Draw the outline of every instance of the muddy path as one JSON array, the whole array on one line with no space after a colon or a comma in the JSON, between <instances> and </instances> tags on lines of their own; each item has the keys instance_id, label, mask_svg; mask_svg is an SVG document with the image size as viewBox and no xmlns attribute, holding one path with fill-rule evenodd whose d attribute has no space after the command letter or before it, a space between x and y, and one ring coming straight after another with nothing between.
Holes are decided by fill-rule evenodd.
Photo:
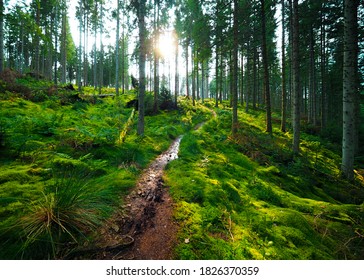
<instances>
[{"instance_id":1,"label":"muddy path","mask_svg":"<svg viewBox=\"0 0 364 280\"><path fill-rule=\"evenodd\" d=\"M183 134L173 141L168 150L158 156L140 176L135 187L126 197L123 202L123 206L115 212L115 213L96 234L96 239L94 245L79 250L74 254L72 258L80 259L133 260L164 260L173 259L174 249L177 243L177 234L179 227L173 217L174 203L169 194L169 188L165 186L162 178L164 169L169 162L178 158L179 147L183 136ZM194 130L201 128L206 122L195 125ZM213 117L216 117L216 113L212 110Z\"/></svg>"},{"instance_id":2,"label":"muddy path","mask_svg":"<svg viewBox=\"0 0 364 280\"><path fill-rule=\"evenodd\" d=\"M173 218L173 202L170 196L168 187L164 186L162 178L164 169L168 162L178 158L179 147L183 136L179 136L171 145L169 149L156 158L142 174L139 179L134 189L126 196L122 208L118 210L110 220L101 228L97 234L96 243L92 248L86 248L82 251L78 253L78 258L116 260L114 259L160 260L173 258L173 249L177 242L176 238L178 229L178 225Z\"/></svg>"}]
</instances>

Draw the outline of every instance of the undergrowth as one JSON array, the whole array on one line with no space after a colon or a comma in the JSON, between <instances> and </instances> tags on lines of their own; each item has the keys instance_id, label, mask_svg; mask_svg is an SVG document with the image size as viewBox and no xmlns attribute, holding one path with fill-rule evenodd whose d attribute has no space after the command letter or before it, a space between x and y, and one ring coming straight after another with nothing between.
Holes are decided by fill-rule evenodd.
<instances>
[{"instance_id":1,"label":"undergrowth","mask_svg":"<svg viewBox=\"0 0 364 280\"><path fill-rule=\"evenodd\" d=\"M235 138L230 135L231 113L230 109L217 109L217 117L209 121L200 129L186 134L182 140L179 158L169 164L164 178L177 205L175 217L181 226L176 254L176 259L364 259L364 189L363 182L350 183L340 178L340 157L334 145L315 136L311 136L303 133L301 154L294 158L290 152L292 135L280 132L277 124L272 137L264 132L264 114L253 111L250 115L239 111L239 129Z\"/></svg>"},{"instance_id":2,"label":"undergrowth","mask_svg":"<svg viewBox=\"0 0 364 280\"><path fill-rule=\"evenodd\" d=\"M350 183L340 178L340 150L338 146L319 137L302 133L301 154L297 157L292 156L290 147L292 134L280 132L278 126L274 128L273 137L265 133L264 114L255 110L248 114L239 109L239 131L234 137L230 134L231 110L227 107L216 109L217 117L209 112L215 106L206 99L205 107L199 103L194 107L188 99L180 98L178 110L162 111L157 115L150 114L145 117L145 136L136 135L136 117L130 118L133 108L127 108L127 103L136 97L132 92L115 99L111 97L99 98L92 88L83 88L84 97L73 91L9 72L0 83L0 238L1 245L0 259L46 259L63 258L76 245L92 242L93 231L122 203L122 198L135 183L141 171L179 135L184 135L180 148L179 158L168 165L164 178L177 205L175 217L181 226L176 254L176 259L364 259L364 253L364 193L363 182ZM206 121L205 125L194 131L196 125ZM102 93L113 93L112 89L103 89ZM357 176L361 179L362 170L357 169ZM122 132L124 141L119 141Z\"/></svg>"},{"instance_id":3,"label":"undergrowth","mask_svg":"<svg viewBox=\"0 0 364 280\"><path fill-rule=\"evenodd\" d=\"M53 85L35 81L30 78L20 77L17 83L28 89L25 94L21 92L10 92L8 85L5 93L1 93L0 104L0 239L2 246L0 253L0 259L52 259L63 258L73 247L91 242L94 229L102 223L122 201L123 196L133 187L140 172L158 155L165 150L177 136L186 132L207 117L205 107L192 108L187 101L182 100L178 110L162 111L156 115L146 117L146 125L145 136L141 137L136 134L136 118L129 120L133 108L126 108L126 103L135 98L135 94L129 93L122 96L117 100L112 96L103 98L93 97L80 97L74 92L67 93L60 89L49 95L49 87L56 89ZM120 135L128 121L128 125L124 142L120 143ZM85 87L84 94L94 94ZM103 89L103 93L113 93L112 91ZM65 95L74 97L65 100Z\"/></svg>"}]
</instances>

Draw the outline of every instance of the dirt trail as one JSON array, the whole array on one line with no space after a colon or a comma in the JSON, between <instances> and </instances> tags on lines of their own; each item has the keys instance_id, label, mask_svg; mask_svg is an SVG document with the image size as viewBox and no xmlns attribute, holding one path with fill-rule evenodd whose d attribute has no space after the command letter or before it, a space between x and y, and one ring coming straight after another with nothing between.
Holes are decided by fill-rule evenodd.
<instances>
[{"instance_id":1,"label":"dirt trail","mask_svg":"<svg viewBox=\"0 0 364 280\"><path fill-rule=\"evenodd\" d=\"M164 185L162 178L164 168L169 162L178 158L178 153L183 134L173 142L167 151L158 156L142 174L133 190L125 199L123 208L118 210L114 215L97 233L96 241L94 246L80 250L75 253L77 259L103 259L114 260L125 259L148 260L164 260L173 259L173 250L177 242L178 225L173 218L173 201L169 194L169 188ZM206 122L195 125L194 130L201 128ZM213 117L216 117L216 113L212 110Z\"/></svg>"},{"instance_id":2,"label":"dirt trail","mask_svg":"<svg viewBox=\"0 0 364 280\"><path fill-rule=\"evenodd\" d=\"M152 260L173 258L173 249L176 243L176 238L178 227L173 218L173 202L168 192L168 188L164 186L162 179L163 171L168 162L178 158L179 146L183 136L179 136L172 144L169 149L158 157L143 173L139 179L135 188L126 198L124 202L124 207L120 210L107 222L105 227L100 230L99 238L96 242L96 248L92 254L87 257L94 259L145 259Z\"/></svg>"}]
</instances>

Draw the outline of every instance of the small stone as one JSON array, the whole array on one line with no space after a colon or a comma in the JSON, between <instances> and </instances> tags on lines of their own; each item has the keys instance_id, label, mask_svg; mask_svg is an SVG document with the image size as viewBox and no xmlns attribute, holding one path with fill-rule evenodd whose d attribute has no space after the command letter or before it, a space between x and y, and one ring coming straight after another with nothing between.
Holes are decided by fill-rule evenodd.
<instances>
[{"instance_id":1,"label":"small stone","mask_svg":"<svg viewBox=\"0 0 364 280\"><path fill-rule=\"evenodd\" d=\"M186 244L190 243L189 237L188 239L187 237L184 241L185 245Z\"/></svg>"},{"instance_id":2,"label":"small stone","mask_svg":"<svg viewBox=\"0 0 364 280\"><path fill-rule=\"evenodd\" d=\"M114 224L112 224L111 227L115 232L119 232L120 229L118 225Z\"/></svg>"}]
</instances>

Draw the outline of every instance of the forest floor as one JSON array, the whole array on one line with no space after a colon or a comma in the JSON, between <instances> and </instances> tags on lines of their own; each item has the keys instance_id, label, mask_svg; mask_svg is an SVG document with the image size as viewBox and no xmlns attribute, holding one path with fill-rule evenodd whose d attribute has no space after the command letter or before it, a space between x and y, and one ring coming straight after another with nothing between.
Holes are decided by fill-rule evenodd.
<instances>
[{"instance_id":1,"label":"forest floor","mask_svg":"<svg viewBox=\"0 0 364 280\"><path fill-rule=\"evenodd\" d=\"M158 156L142 174L137 182L136 186L126 198L121 209L115 212L116 214L102 227L97 235L96 245L93 249L94 253L91 257L89 254L86 258L116 260L124 259L129 260L133 259L144 260L168 260L173 259L173 252L177 242L177 235L179 227L178 223L173 217L174 213L174 202L170 195L168 186L165 186L163 180L163 171L168 163L178 158L179 147L183 134L175 139L167 151ZM203 126L205 121L195 126L194 130L197 130ZM211 110L215 118L217 114Z\"/></svg>"},{"instance_id":2,"label":"forest floor","mask_svg":"<svg viewBox=\"0 0 364 280\"><path fill-rule=\"evenodd\" d=\"M363 259L364 214L363 159L356 160L356 182L348 182L340 177L340 144L337 137L325 138L327 134L313 135L308 125L301 134L301 154L293 158L291 151L291 132L282 133L275 121L274 137L265 133L265 114L263 110L239 111L239 125L237 135L231 135L232 111L227 101L215 108L213 99L194 105L187 99L179 98L179 109L146 116L146 133L142 138L136 134L135 123L125 128L134 109L126 106L135 96L132 92L121 98L122 110L113 98L93 99L93 89L86 88L83 99L75 98L74 92L60 88L56 95L50 83L19 77L20 93L6 91L0 95L0 243L4 244L0 253L0 259L194 259L257 259ZM124 131L129 133L121 144L120 138ZM280 116L276 111L274 118L278 120Z\"/></svg>"}]
</instances>

